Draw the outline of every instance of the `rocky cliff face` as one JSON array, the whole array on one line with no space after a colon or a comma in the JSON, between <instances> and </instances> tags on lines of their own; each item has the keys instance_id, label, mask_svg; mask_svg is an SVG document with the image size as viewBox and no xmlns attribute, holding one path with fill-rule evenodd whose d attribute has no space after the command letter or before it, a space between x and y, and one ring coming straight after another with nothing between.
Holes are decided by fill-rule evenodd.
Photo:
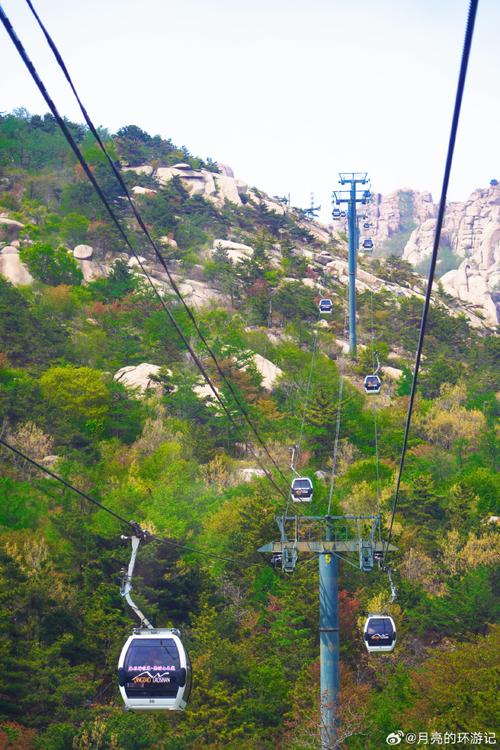
<instances>
[{"instance_id":1,"label":"rocky cliff face","mask_svg":"<svg viewBox=\"0 0 500 750\"><path fill-rule=\"evenodd\" d=\"M441 277L440 282L446 292L480 309L488 325L496 325L500 320L499 292L500 288L500 186L493 184L487 188L474 191L466 202L450 203L447 207L443 227L440 252L455 259L458 267L447 272ZM404 249L403 258L415 266L423 264L431 256L436 222L435 218L430 218L413 231Z\"/></svg>"},{"instance_id":2,"label":"rocky cliff face","mask_svg":"<svg viewBox=\"0 0 500 750\"><path fill-rule=\"evenodd\" d=\"M193 169L189 164L179 163L169 167L159 167L155 169L149 165L143 165L136 167L123 167L123 171L127 171L153 178L160 186L168 184L174 177L178 177L189 194L193 196L198 195L212 202L219 207L223 206L226 200L236 205L242 205L249 202L255 205L264 203L268 209L280 214L284 213L285 209L283 205L265 196L260 197L255 191L249 190L247 182L235 178L231 169L224 165L220 174L202 169ZM132 189L135 195L153 193L154 190L137 186Z\"/></svg>"},{"instance_id":3,"label":"rocky cliff face","mask_svg":"<svg viewBox=\"0 0 500 750\"><path fill-rule=\"evenodd\" d=\"M368 222L371 226L366 232L374 241L375 245L379 247L379 255L398 254L399 248L403 249L406 236L414 227L436 216L436 207L432 201L432 195L427 192L419 192L408 189L403 189L387 195L376 194L366 213Z\"/></svg>"},{"instance_id":4,"label":"rocky cliff face","mask_svg":"<svg viewBox=\"0 0 500 750\"><path fill-rule=\"evenodd\" d=\"M368 206L359 206L360 220L360 238L370 237L374 243L374 257L386 257L390 255L401 255L412 231L418 226L435 217L437 212L437 208L429 192L420 192L409 189L401 189L387 195L374 192L372 201ZM346 231L347 227L347 218L340 218L336 228Z\"/></svg>"},{"instance_id":5,"label":"rocky cliff face","mask_svg":"<svg viewBox=\"0 0 500 750\"><path fill-rule=\"evenodd\" d=\"M493 181L489 188L475 190L466 202L451 202L447 207L442 232L437 274L445 292L459 299L473 312L482 317L488 326L496 326L500 319L500 187ZM386 257L392 254L401 256L421 272L425 272L433 247L438 206L433 201L430 193L403 189L387 195L375 194L370 205L360 210L360 240L370 236L374 243L373 257ZM346 218L335 223L337 231L346 231Z\"/></svg>"}]
</instances>

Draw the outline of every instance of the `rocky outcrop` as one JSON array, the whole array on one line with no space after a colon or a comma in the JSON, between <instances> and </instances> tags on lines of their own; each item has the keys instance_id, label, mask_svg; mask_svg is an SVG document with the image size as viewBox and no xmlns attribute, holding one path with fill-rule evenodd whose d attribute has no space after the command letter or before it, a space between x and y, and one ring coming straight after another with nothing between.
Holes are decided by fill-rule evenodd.
<instances>
[{"instance_id":1,"label":"rocky outcrop","mask_svg":"<svg viewBox=\"0 0 500 750\"><path fill-rule=\"evenodd\" d=\"M234 178L234 174L233 170L230 166L225 164L217 163L217 165L220 171L220 173L226 176Z\"/></svg>"},{"instance_id":2,"label":"rocky outcrop","mask_svg":"<svg viewBox=\"0 0 500 750\"><path fill-rule=\"evenodd\" d=\"M136 268L140 267L141 263L143 265L147 263L147 259L143 256L133 256L128 259L127 264L128 268Z\"/></svg>"},{"instance_id":3,"label":"rocky outcrop","mask_svg":"<svg viewBox=\"0 0 500 750\"><path fill-rule=\"evenodd\" d=\"M19 249L11 245L3 248L0 254L0 274L13 284L18 285L28 285L32 284L34 280L27 268L21 261L19 257Z\"/></svg>"},{"instance_id":4,"label":"rocky outcrop","mask_svg":"<svg viewBox=\"0 0 500 750\"><path fill-rule=\"evenodd\" d=\"M212 304L225 304L227 301L226 297L218 290L213 288L205 282L192 279L187 279L183 281L177 281L181 293L185 298L187 303L192 307L197 310Z\"/></svg>"},{"instance_id":5,"label":"rocky outcrop","mask_svg":"<svg viewBox=\"0 0 500 750\"><path fill-rule=\"evenodd\" d=\"M384 287L389 289L392 285L376 276L358 267L357 270L356 287L362 290L368 288L378 291ZM325 273L334 277L342 284L347 284L349 280L348 273L348 262L340 259L336 259L327 263L325 267Z\"/></svg>"},{"instance_id":6,"label":"rocky outcrop","mask_svg":"<svg viewBox=\"0 0 500 750\"><path fill-rule=\"evenodd\" d=\"M173 237L167 236L162 236L158 238L160 243L171 247L175 249L179 246Z\"/></svg>"},{"instance_id":7,"label":"rocky outcrop","mask_svg":"<svg viewBox=\"0 0 500 750\"><path fill-rule=\"evenodd\" d=\"M152 380L152 376L158 375L161 366L147 363L143 363L136 366L127 366L118 370L113 377L115 381L120 382L128 388L134 389L138 389L142 396L148 391L161 389L161 385Z\"/></svg>"},{"instance_id":8,"label":"rocky outcrop","mask_svg":"<svg viewBox=\"0 0 500 750\"><path fill-rule=\"evenodd\" d=\"M239 182L239 186L235 179L229 176L214 174L212 177L215 183L215 193L208 196L216 204L221 205L226 200L237 205L241 205L240 189L242 190L243 183ZM213 173L206 173L207 175L211 175Z\"/></svg>"},{"instance_id":9,"label":"rocky outcrop","mask_svg":"<svg viewBox=\"0 0 500 750\"><path fill-rule=\"evenodd\" d=\"M436 219L429 219L424 222L416 229L412 233L403 251L403 259L415 266L421 263L431 254L433 245L436 225ZM447 236L443 233L443 239Z\"/></svg>"},{"instance_id":10,"label":"rocky outcrop","mask_svg":"<svg viewBox=\"0 0 500 750\"><path fill-rule=\"evenodd\" d=\"M402 370L388 365L384 365L382 369L382 374L392 380L399 380L403 374Z\"/></svg>"},{"instance_id":11,"label":"rocky outcrop","mask_svg":"<svg viewBox=\"0 0 500 750\"><path fill-rule=\"evenodd\" d=\"M253 363L262 377L262 388L271 392L279 377L283 375L283 371L273 363L265 358L258 354L254 354L252 358ZM214 394L210 386L207 383L203 382L193 386L193 392L202 400L207 399L214 402L216 401Z\"/></svg>"},{"instance_id":12,"label":"rocky outcrop","mask_svg":"<svg viewBox=\"0 0 500 750\"><path fill-rule=\"evenodd\" d=\"M75 247L73 251L73 256L78 262L85 282L93 281L107 276L109 272L109 266L103 263L99 260L95 259L93 246L81 244Z\"/></svg>"},{"instance_id":13,"label":"rocky outcrop","mask_svg":"<svg viewBox=\"0 0 500 750\"><path fill-rule=\"evenodd\" d=\"M251 482L255 478L261 477L265 476L265 472L263 469L251 467L247 467L245 468L241 468L237 470L236 474L239 480L245 482Z\"/></svg>"},{"instance_id":14,"label":"rocky outcrop","mask_svg":"<svg viewBox=\"0 0 500 750\"><path fill-rule=\"evenodd\" d=\"M384 196L378 193L374 193L373 202L366 207L367 222L371 224L371 227L363 231L373 239L375 244L381 244L398 234L406 232L414 226L419 225L436 216L437 209L429 192L420 192L408 189L402 189Z\"/></svg>"},{"instance_id":15,"label":"rocky outcrop","mask_svg":"<svg viewBox=\"0 0 500 750\"><path fill-rule=\"evenodd\" d=\"M78 262L83 275L84 282L89 282L97 279L106 277L109 271L108 267L101 263L93 260L82 260Z\"/></svg>"},{"instance_id":16,"label":"rocky outcrop","mask_svg":"<svg viewBox=\"0 0 500 750\"><path fill-rule=\"evenodd\" d=\"M202 169L197 171L186 164L177 164L170 167L160 167L151 175L162 185L167 185L175 176L180 179L183 186L191 196L199 195L213 202L218 206L222 206L226 200L237 205L242 205L241 195L246 195L248 188L245 182L236 179L227 173L227 168L225 174L219 174Z\"/></svg>"},{"instance_id":17,"label":"rocky outcrop","mask_svg":"<svg viewBox=\"0 0 500 750\"><path fill-rule=\"evenodd\" d=\"M192 389L196 396L201 400L208 400L216 404L217 400L210 386L205 382L204 382L194 385Z\"/></svg>"},{"instance_id":18,"label":"rocky outcrop","mask_svg":"<svg viewBox=\"0 0 500 750\"><path fill-rule=\"evenodd\" d=\"M487 324L494 326L500 323L500 301L497 288L500 283L500 270L497 265L491 269L480 269L472 263L464 261L457 270L448 271L440 280L444 291L474 306L482 309Z\"/></svg>"},{"instance_id":19,"label":"rocky outcrop","mask_svg":"<svg viewBox=\"0 0 500 750\"><path fill-rule=\"evenodd\" d=\"M149 165L140 165L142 166L133 167L123 166L122 171L128 172L132 172L138 175L152 176L153 172L153 167Z\"/></svg>"},{"instance_id":20,"label":"rocky outcrop","mask_svg":"<svg viewBox=\"0 0 500 750\"><path fill-rule=\"evenodd\" d=\"M94 251L92 247L84 244L80 244L75 247L73 251L73 256L78 260L89 260L92 256Z\"/></svg>"},{"instance_id":21,"label":"rocky outcrop","mask_svg":"<svg viewBox=\"0 0 500 750\"><path fill-rule=\"evenodd\" d=\"M250 190L248 193L248 198L250 203L257 207L262 207L269 211L276 213L283 216L286 212L285 206L281 203L271 199L271 198L260 191Z\"/></svg>"},{"instance_id":22,"label":"rocky outcrop","mask_svg":"<svg viewBox=\"0 0 500 750\"><path fill-rule=\"evenodd\" d=\"M157 190L140 186L136 186L132 187L131 192L135 195L153 195L157 194Z\"/></svg>"},{"instance_id":23,"label":"rocky outcrop","mask_svg":"<svg viewBox=\"0 0 500 750\"><path fill-rule=\"evenodd\" d=\"M19 235L19 230L23 228L24 224L16 220L11 219L4 215L0 215L0 241L11 242L17 239Z\"/></svg>"},{"instance_id":24,"label":"rocky outcrop","mask_svg":"<svg viewBox=\"0 0 500 750\"><path fill-rule=\"evenodd\" d=\"M262 387L268 391L272 390L277 380L284 373L281 369L270 361L259 354L255 354L252 359L257 369L262 377Z\"/></svg>"},{"instance_id":25,"label":"rocky outcrop","mask_svg":"<svg viewBox=\"0 0 500 750\"><path fill-rule=\"evenodd\" d=\"M244 244L221 239L215 239L210 253L213 254L218 250L225 250L230 260L236 263L241 260L247 259L252 257L254 251L251 246Z\"/></svg>"},{"instance_id":26,"label":"rocky outcrop","mask_svg":"<svg viewBox=\"0 0 500 750\"><path fill-rule=\"evenodd\" d=\"M312 221L299 222L301 227L311 234L318 242L324 243L328 243L332 238L332 233L330 229L323 225L317 220L310 220Z\"/></svg>"},{"instance_id":27,"label":"rocky outcrop","mask_svg":"<svg viewBox=\"0 0 500 750\"><path fill-rule=\"evenodd\" d=\"M441 239L441 247L454 255L460 267L444 274L440 280L444 291L463 301L481 309L488 325L496 325L500 320L500 308L497 302L497 293L500 282L500 186L492 185L485 189L474 191L465 203L450 203L446 210ZM404 250L403 257L414 266L427 260L432 252L435 228L435 220L429 220L413 232Z\"/></svg>"}]
</instances>

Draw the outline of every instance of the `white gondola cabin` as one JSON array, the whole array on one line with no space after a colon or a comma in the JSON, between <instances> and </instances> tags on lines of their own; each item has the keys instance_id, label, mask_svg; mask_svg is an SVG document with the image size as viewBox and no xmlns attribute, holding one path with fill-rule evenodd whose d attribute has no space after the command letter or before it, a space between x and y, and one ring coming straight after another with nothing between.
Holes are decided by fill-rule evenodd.
<instances>
[{"instance_id":1,"label":"white gondola cabin","mask_svg":"<svg viewBox=\"0 0 500 750\"><path fill-rule=\"evenodd\" d=\"M368 652L392 652L396 646L397 635L395 623L392 617L385 615L377 614L369 615L365 623L363 636Z\"/></svg>"},{"instance_id":2,"label":"white gondola cabin","mask_svg":"<svg viewBox=\"0 0 500 750\"><path fill-rule=\"evenodd\" d=\"M180 711L185 709L191 689L191 667L188 654L179 636L179 631L170 629L138 629L127 639L120 656L118 666L119 689L127 710L140 711Z\"/></svg>"},{"instance_id":3,"label":"white gondola cabin","mask_svg":"<svg viewBox=\"0 0 500 750\"><path fill-rule=\"evenodd\" d=\"M292 480L291 491L292 500L296 502L311 502L313 495L313 485L311 480L307 477L297 477Z\"/></svg>"},{"instance_id":4,"label":"white gondola cabin","mask_svg":"<svg viewBox=\"0 0 500 750\"><path fill-rule=\"evenodd\" d=\"M378 394L381 389L381 381L378 375L373 374L365 377L364 382L364 389L367 394Z\"/></svg>"},{"instance_id":5,"label":"white gondola cabin","mask_svg":"<svg viewBox=\"0 0 500 750\"><path fill-rule=\"evenodd\" d=\"M340 209L336 208L332 210L332 218L334 219L338 219L341 217L341 213Z\"/></svg>"},{"instance_id":6,"label":"white gondola cabin","mask_svg":"<svg viewBox=\"0 0 500 750\"><path fill-rule=\"evenodd\" d=\"M372 239L368 238L363 241L363 248L366 249L373 249L373 243Z\"/></svg>"},{"instance_id":7,"label":"white gondola cabin","mask_svg":"<svg viewBox=\"0 0 500 750\"><path fill-rule=\"evenodd\" d=\"M325 298L327 299L321 299L319 303L319 312L322 314L331 314L333 310L333 304L331 299Z\"/></svg>"}]
</instances>

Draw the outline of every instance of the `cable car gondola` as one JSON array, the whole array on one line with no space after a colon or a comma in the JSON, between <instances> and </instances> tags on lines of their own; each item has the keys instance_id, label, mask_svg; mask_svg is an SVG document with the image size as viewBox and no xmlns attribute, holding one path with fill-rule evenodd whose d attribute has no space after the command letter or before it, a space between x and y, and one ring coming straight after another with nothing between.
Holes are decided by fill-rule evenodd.
<instances>
[{"instance_id":1,"label":"cable car gondola","mask_svg":"<svg viewBox=\"0 0 500 750\"><path fill-rule=\"evenodd\" d=\"M340 213L340 217L343 218L345 218L347 216L346 211L341 211Z\"/></svg>"},{"instance_id":2,"label":"cable car gondola","mask_svg":"<svg viewBox=\"0 0 500 750\"><path fill-rule=\"evenodd\" d=\"M363 248L366 249L372 249L373 247L373 243L372 239L368 238L363 241Z\"/></svg>"},{"instance_id":3,"label":"cable car gondola","mask_svg":"<svg viewBox=\"0 0 500 750\"><path fill-rule=\"evenodd\" d=\"M120 656L118 666L119 687L126 709L135 711L168 710L185 710L191 689L191 668L188 655L179 636L179 631L171 629L139 629L127 639Z\"/></svg>"},{"instance_id":4,"label":"cable car gondola","mask_svg":"<svg viewBox=\"0 0 500 750\"><path fill-rule=\"evenodd\" d=\"M368 652L392 652L396 646L397 635L395 623L392 617L386 615L376 614L368 615L364 628L363 636Z\"/></svg>"},{"instance_id":5,"label":"cable car gondola","mask_svg":"<svg viewBox=\"0 0 500 750\"><path fill-rule=\"evenodd\" d=\"M336 208L332 210L332 217L333 219L337 219L340 218L341 214L341 213L340 209Z\"/></svg>"},{"instance_id":6,"label":"cable car gondola","mask_svg":"<svg viewBox=\"0 0 500 750\"><path fill-rule=\"evenodd\" d=\"M319 303L319 312L322 314L331 314L333 309L333 304L331 299L327 298L325 299L321 299Z\"/></svg>"},{"instance_id":7,"label":"cable car gondola","mask_svg":"<svg viewBox=\"0 0 500 750\"><path fill-rule=\"evenodd\" d=\"M271 566L276 569L278 568L282 568L282 563L283 555L281 552L277 552L272 554L270 561Z\"/></svg>"},{"instance_id":8,"label":"cable car gondola","mask_svg":"<svg viewBox=\"0 0 500 750\"><path fill-rule=\"evenodd\" d=\"M365 377L364 382L364 389L367 394L378 394L381 389L381 381L378 375L374 374Z\"/></svg>"},{"instance_id":9,"label":"cable car gondola","mask_svg":"<svg viewBox=\"0 0 500 750\"><path fill-rule=\"evenodd\" d=\"M307 477L297 477L293 479L291 487L291 493L292 499L296 502L311 502L313 495L313 485L311 480Z\"/></svg>"},{"instance_id":10,"label":"cable car gondola","mask_svg":"<svg viewBox=\"0 0 500 750\"><path fill-rule=\"evenodd\" d=\"M369 229L371 226L371 224L367 221L366 220L363 224L363 228L365 229Z\"/></svg>"},{"instance_id":11,"label":"cable car gondola","mask_svg":"<svg viewBox=\"0 0 500 750\"><path fill-rule=\"evenodd\" d=\"M130 521L134 533L130 536L121 539L131 539L132 551L128 569L122 580L120 592L141 622L141 629L135 629L122 648L118 664L118 677L119 687L126 710L143 711L185 710L191 690L191 667L188 654L182 642L179 630L170 628L154 628L131 598L133 572L140 541L148 541L149 536L136 522Z\"/></svg>"}]
</instances>

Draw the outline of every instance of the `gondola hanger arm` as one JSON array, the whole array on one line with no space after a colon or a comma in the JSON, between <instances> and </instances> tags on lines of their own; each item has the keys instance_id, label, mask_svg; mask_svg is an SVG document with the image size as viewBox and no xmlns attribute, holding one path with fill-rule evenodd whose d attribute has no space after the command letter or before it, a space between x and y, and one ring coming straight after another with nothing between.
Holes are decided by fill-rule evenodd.
<instances>
[{"instance_id":1,"label":"gondola hanger arm","mask_svg":"<svg viewBox=\"0 0 500 750\"><path fill-rule=\"evenodd\" d=\"M142 530L138 523L131 522L133 529L133 534L129 537L121 535L124 540L130 539L132 547L131 556L127 571L123 577L120 588L120 592L139 619L143 628L154 629L153 626L134 602L130 596L132 589L132 580L138 549L141 541L147 541L148 537L148 533Z\"/></svg>"},{"instance_id":2,"label":"gondola hanger arm","mask_svg":"<svg viewBox=\"0 0 500 750\"><path fill-rule=\"evenodd\" d=\"M397 589L392 579L392 573L390 565L386 565L385 569L387 573L391 592L390 604L394 603L397 598Z\"/></svg>"}]
</instances>

